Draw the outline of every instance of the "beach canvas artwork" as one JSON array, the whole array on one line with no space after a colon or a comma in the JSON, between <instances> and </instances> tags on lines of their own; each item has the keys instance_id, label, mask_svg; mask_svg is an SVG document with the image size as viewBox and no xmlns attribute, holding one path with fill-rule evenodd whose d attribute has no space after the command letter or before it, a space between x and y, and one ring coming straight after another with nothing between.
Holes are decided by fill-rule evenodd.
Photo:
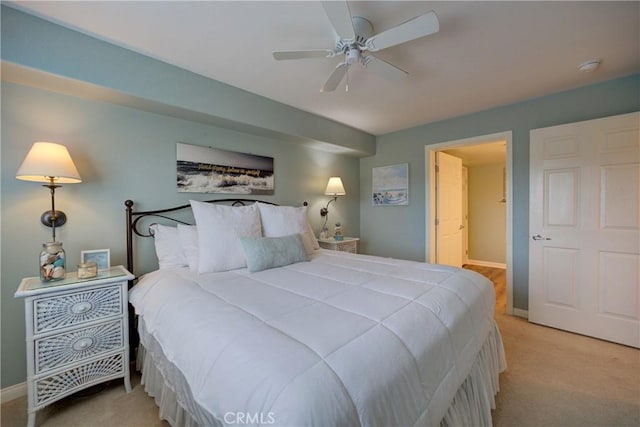
<instances>
[{"instance_id":1,"label":"beach canvas artwork","mask_svg":"<svg viewBox=\"0 0 640 427\"><path fill-rule=\"evenodd\" d=\"M238 194L251 195L274 195L274 177L273 158L201 146L177 143L177 192Z\"/></svg>"},{"instance_id":2,"label":"beach canvas artwork","mask_svg":"<svg viewBox=\"0 0 640 427\"><path fill-rule=\"evenodd\" d=\"M408 163L394 165L374 168L373 169L372 202L374 206L405 205L409 205L409 190L408 167Z\"/></svg>"}]
</instances>

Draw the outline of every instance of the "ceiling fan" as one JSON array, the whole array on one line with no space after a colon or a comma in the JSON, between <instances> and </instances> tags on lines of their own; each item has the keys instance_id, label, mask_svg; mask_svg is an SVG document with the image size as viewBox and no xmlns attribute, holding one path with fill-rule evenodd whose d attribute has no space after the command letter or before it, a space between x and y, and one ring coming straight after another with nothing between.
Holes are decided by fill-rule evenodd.
<instances>
[{"instance_id":1,"label":"ceiling fan","mask_svg":"<svg viewBox=\"0 0 640 427\"><path fill-rule=\"evenodd\" d=\"M376 57L368 52L376 52L390 47L435 33L439 31L439 23L437 15L432 11L415 17L399 25L375 35L372 24L364 18L351 15L348 3L344 1L323 1L322 5L336 33L336 46L332 49L295 50L291 51L273 51L273 57L277 60L284 60L314 58L332 58L344 54L344 61L338 64L321 89L322 92L334 91L348 72L349 67L358 62L382 76L392 80L398 80L409 74L405 71ZM348 81L346 88L348 92Z\"/></svg>"}]
</instances>

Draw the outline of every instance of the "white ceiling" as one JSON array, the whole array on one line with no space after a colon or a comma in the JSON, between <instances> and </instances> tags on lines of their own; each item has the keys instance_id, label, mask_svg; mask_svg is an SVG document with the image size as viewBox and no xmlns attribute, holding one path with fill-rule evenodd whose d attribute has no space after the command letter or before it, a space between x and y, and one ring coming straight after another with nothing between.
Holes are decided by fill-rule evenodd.
<instances>
[{"instance_id":1,"label":"white ceiling","mask_svg":"<svg viewBox=\"0 0 640 427\"><path fill-rule=\"evenodd\" d=\"M344 83L333 93L319 93L320 89L340 58L274 61L272 50L331 49L335 43L332 28L321 4L315 1L220 1L168 2L20 1L8 3L17 8L202 75L377 135L457 116L635 73L640 71L640 1L617 2L493 2L353 1L349 3L352 15L365 17L373 23L375 32L380 32L430 10L437 12L440 23L439 33L378 52L377 56L409 72L409 77L403 82L390 82L357 64L349 73L349 92L344 92ZM594 58L602 59L601 67L593 73L579 73L578 64Z\"/></svg>"}]
</instances>

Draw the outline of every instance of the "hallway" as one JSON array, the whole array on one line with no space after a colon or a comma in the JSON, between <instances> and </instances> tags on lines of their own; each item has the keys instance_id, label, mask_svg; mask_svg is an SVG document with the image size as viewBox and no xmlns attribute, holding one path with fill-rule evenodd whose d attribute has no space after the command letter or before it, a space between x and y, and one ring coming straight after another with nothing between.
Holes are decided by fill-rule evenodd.
<instances>
[{"instance_id":1,"label":"hallway","mask_svg":"<svg viewBox=\"0 0 640 427\"><path fill-rule=\"evenodd\" d=\"M490 267L468 264L464 264L463 268L478 272L492 281L496 295L496 305L495 309L496 313L504 314L506 310L506 271L505 269Z\"/></svg>"}]
</instances>

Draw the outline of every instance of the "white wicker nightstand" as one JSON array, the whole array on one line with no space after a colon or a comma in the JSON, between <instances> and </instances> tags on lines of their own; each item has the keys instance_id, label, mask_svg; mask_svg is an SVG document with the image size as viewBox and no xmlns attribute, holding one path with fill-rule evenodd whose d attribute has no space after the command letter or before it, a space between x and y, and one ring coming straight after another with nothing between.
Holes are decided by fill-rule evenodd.
<instances>
[{"instance_id":1,"label":"white wicker nightstand","mask_svg":"<svg viewBox=\"0 0 640 427\"><path fill-rule=\"evenodd\" d=\"M126 391L131 391L129 367L128 318L128 303L127 282L135 277L121 265L101 272L95 278L79 280L75 273L69 273L64 280L57 282L41 282L38 277L23 279L14 297L25 298L28 406L28 427L35 426L36 411L66 396L99 383L117 378L123 378Z\"/></svg>"},{"instance_id":2,"label":"white wicker nightstand","mask_svg":"<svg viewBox=\"0 0 640 427\"><path fill-rule=\"evenodd\" d=\"M358 244L359 238L351 237L344 237L342 241L337 241L333 238L325 239L318 239L318 242L321 248L332 250L354 253L357 254L358 252Z\"/></svg>"}]
</instances>

